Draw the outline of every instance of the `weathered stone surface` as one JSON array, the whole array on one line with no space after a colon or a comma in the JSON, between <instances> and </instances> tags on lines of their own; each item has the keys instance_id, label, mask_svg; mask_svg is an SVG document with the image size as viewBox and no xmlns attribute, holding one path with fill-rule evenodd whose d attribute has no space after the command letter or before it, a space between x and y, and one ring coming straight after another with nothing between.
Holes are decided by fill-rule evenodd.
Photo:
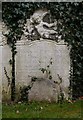
<instances>
[{"instance_id":1,"label":"weathered stone surface","mask_svg":"<svg viewBox=\"0 0 83 120\"><path fill-rule=\"evenodd\" d=\"M36 81L31 90L30 92L29 90L30 95L29 96L30 99L37 99L38 98L39 100L43 99L46 100L47 98L50 99L52 98L54 101L54 94L58 94L56 93L54 93L54 87L53 89L54 81L59 83L60 81L58 74L62 79L62 81L61 86L63 91L66 98L68 98L68 93L69 79L70 61L69 51L67 47L68 46L63 43L65 42L61 43L57 43L53 41L49 40L37 40L33 42L26 42L26 44L22 42L23 43L19 42L17 44L17 51L18 51L16 55L16 84L17 86L21 86L25 85L28 86L31 81L31 79L34 75L35 76L38 78L42 78L46 80L41 82ZM5 74L4 73L4 67L6 68L7 72L11 79L11 66L9 65L9 61L11 57L11 54L10 49L6 44L3 48L3 58L2 56L3 62L3 86L8 92L8 81ZM46 70L43 74L42 70L42 68ZM35 98L34 98L34 94L38 94L36 98L36 95ZM52 77L50 81L49 76L51 76ZM44 89L42 88L43 86L44 88ZM44 86L45 83L45 88ZM40 97L43 96L42 98ZM50 71L50 75L49 73ZM40 90L40 94L39 92ZM41 94L42 92L42 96Z\"/></svg>"},{"instance_id":2,"label":"weathered stone surface","mask_svg":"<svg viewBox=\"0 0 83 120\"><path fill-rule=\"evenodd\" d=\"M2 85L2 46L0 46L0 102L2 98L2 91L1 93Z\"/></svg>"},{"instance_id":3,"label":"weathered stone surface","mask_svg":"<svg viewBox=\"0 0 83 120\"><path fill-rule=\"evenodd\" d=\"M39 101L37 100L41 101L45 101L43 100L51 102L53 101L57 101L56 102L58 101L58 97L60 94L60 86L54 83L54 81L47 79L42 78L38 78L38 79L34 84L30 92L29 93L29 101L34 100Z\"/></svg>"},{"instance_id":4,"label":"weathered stone surface","mask_svg":"<svg viewBox=\"0 0 83 120\"><path fill-rule=\"evenodd\" d=\"M1 104L2 96L2 90L1 92L2 88L2 45L1 47L2 41L2 37L1 39L2 33L2 25L0 21L0 108L1 108ZM1 110L1 109L0 109L0 110Z\"/></svg>"}]
</instances>

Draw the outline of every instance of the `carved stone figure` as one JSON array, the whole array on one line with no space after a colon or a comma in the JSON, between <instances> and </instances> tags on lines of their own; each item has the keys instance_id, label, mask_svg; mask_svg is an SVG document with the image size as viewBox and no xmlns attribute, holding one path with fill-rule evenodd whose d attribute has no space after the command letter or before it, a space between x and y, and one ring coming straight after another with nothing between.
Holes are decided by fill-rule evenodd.
<instances>
[{"instance_id":1,"label":"carved stone figure","mask_svg":"<svg viewBox=\"0 0 83 120\"><path fill-rule=\"evenodd\" d=\"M35 25L31 23L31 22L28 18L27 21L24 27L24 31L23 29L24 34L21 39L27 40L27 39L32 41L35 40L39 40L40 38L40 36L36 28L35 29Z\"/></svg>"},{"instance_id":2,"label":"carved stone figure","mask_svg":"<svg viewBox=\"0 0 83 120\"><path fill-rule=\"evenodd\" d=\"M57 33L56 28L57 30L57 21L53 22L50 21L52 21L50 15L51 17L50 11L44 10L37 10L39 11L35 11L35 13L31 16L29 20L27 18L27 22L24 27L24 32L23 30L24 34L24 37L25 35L26 39L31 40L39 40L40 38L49 39L55 40Z\"/></svg>"}]
</instances>

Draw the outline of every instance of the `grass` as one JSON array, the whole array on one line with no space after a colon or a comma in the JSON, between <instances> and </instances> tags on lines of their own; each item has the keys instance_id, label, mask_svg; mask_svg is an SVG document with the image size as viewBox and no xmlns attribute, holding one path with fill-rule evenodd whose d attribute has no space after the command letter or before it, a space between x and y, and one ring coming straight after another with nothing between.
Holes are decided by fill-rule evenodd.
<instances>
[{"instance_id":1,"label":"grass","mask_svg":"<svg viewBox=\"0 0 83 120\"><path fill-rule=\"evenodd\" d=\"M54 103L53 101L53 103L43 102L33 102L28 104L28 103L12 104L3 104L2 114L2 118L81 118L82 113L80 112L82 112L81 107L81 103L83 103L83 101L76 101L75 103L71 104L72 103L68 103L66 102L62 104L62 105Z\"/></svg>"},{"instance_id":2,"label":"grass","mask_svg":"<svg viewBox=\"0 0 83 120\"><path fill-rule=\"evenodd\" d=\"M1 120L2 116L2 111L0 109L0 120Z\"/></svg>"},{"instance_id":3,"label":"grass","mask_svg":"<svg viewBox=\"0 0 83 120\"><path fill-rule=\"evenodd\" d=\"M2 117L2 103L0 101L0 120Z\"/></svg>"}]
</instances>

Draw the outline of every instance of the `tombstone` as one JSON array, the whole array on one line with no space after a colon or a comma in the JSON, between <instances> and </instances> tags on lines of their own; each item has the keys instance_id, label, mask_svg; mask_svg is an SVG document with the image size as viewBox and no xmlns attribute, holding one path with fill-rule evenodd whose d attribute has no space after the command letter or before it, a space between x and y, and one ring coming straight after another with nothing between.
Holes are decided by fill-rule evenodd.
<instances>
[{"instance_id":1,"label":"tombstone","mask_svg":"<svg viewBox=\"0 0 83 120\"><path fill-rule=\"evenodd\" d=\"M30 84L31 84L31 80L34 76L36 79L36 80L33 84L33 85L29 91L28 96L29 101L34 100L41 101L45 100L46 101L58 101L58 97L60 96L61 92L64 94L64 98L67 99L68 99L69 95L68 96L69 90L68 88L70 84L69 80L70 74L69 75L70 67L70 57L69 52L70 54L70 49L68 49L67 44L63 41L65 40L61 40L61 36L59 36L58 35L57 31L57 21L55 20L50 19L50 11L45 10L40 9L42 10L35 11L31 17L27 21L24 27L24 31L23 29L24 34L22 35L21 40L17 42L16 47L17 45L17 52L15 60L16 60L16 88L18 88L19 90L20 87L27 86ZM11 55L11 53L6 51L9 51L9 48L6 46L4 46L4 56L3 60L4 60L7 55L8 57L6 63L3 61L3 66L8 70L8 74L10 74L11 68L11 66L9 69L8 60L10 59ZM4 88L5 88L7 81L6 77L3 75L5 79L3 83ZM57 37L57 35L58 37L58 39L56 39ZM8 55L9 53L9 57ZM4 74L4 70L3 73Z\"/></svg>"}]
</instances>

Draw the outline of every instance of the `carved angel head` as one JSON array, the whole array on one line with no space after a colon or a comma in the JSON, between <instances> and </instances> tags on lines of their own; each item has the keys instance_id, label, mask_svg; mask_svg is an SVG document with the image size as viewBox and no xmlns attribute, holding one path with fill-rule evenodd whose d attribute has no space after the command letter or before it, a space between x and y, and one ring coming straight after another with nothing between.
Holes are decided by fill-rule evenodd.
<instances>
[{"instance_id":1,"label":"carved angel head","mask_svg":"<svg viewBox=\"0 0 83 120\"><path fill-rule=\"evenodd\" d=\"M49 12L51 11L43 10L37 10L39 11L35 11L35 13L31 16L30 20L32 23L36 22L34 23L38 24L43 21L44 23L44 18L51 13Z\"/></svg>"}]
</instances>

